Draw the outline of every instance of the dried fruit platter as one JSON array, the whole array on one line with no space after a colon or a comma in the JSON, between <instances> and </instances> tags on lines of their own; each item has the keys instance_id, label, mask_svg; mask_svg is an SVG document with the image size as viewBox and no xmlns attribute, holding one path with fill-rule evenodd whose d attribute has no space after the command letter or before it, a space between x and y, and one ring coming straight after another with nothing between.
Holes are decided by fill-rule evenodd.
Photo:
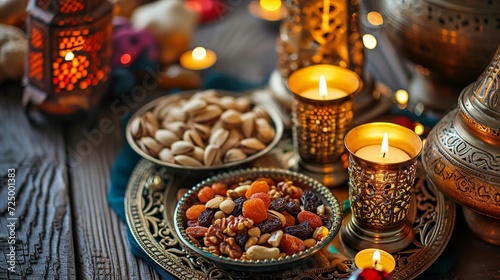
<instances>
[{"instance_id":1,"label":"dried fruit platter","mask_svg":"<svg viewBox=\"0 0 500 280\"><path fill-rule=\"evenodd\" d=\"M125 207L129 229L137 242L150 258L166 271L180 279L285 279L301 279L307 275L313 279L347 279L355 267L352 260L356 252L344 246L337 235L331 243L311 257L300 261L292 268L282 271L259 273L244 272L223 268L206 258L190 254L182 248L180 240L175 230L174 213L178 201L177 192L180 187L193 186L204 178L174 176L167 168L142 159L137 165L130 179L125 200ZM455 221L455 204L435 190L425 179L425 174L419 173L415 185L415 197L409 215L413 221L415 236L414 242L404 250L394 254L397 264L392 279L411 279L423 272L439 257L449 240ZM341 199L346 199L347 187L332 190Z\"/></svg>"}]
</instances>

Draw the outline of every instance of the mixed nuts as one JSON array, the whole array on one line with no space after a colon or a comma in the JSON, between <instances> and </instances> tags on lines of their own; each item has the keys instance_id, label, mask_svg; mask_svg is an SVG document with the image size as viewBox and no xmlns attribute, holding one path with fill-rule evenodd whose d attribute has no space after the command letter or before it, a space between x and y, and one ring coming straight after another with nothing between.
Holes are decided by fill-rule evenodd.
<instances>
[{"instance_id":1,"label":"mixed nuts","mask_svg":"<svg viewBox=\"0 0 500 280\"><path fill-rule=\"evenodd\" d=\"M250 99L246 96L237 97L233 96L221 96L214 90L199 91L190 97L177 96L166 99L151 110L133 119L130 124L130 131L139 148L149 155L167 163L177 164L183 166L215 166L243 160L249 156L263 150L275 137L276 133L269 116L260 105L252 106Z\"/></svg>"}]
</instances>

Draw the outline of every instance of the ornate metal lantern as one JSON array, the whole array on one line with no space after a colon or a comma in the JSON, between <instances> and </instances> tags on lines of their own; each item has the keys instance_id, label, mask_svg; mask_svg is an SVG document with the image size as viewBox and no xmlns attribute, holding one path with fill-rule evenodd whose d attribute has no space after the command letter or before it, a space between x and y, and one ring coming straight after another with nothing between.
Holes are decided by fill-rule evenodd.
<instances>
[{"instance_id":1,"label":"ornate metal lantern","mask_svg":"<svg viewBox=\"0 0 500 280\"><path fill-rule=\"evenodd\" d=\"M423 153L423 162L427 176L443 193L464 206L465 218L471 230L481 238L493 244L500 245L500 121L500 45L492 61L476 82L466 87L462 92L458 100L458 107L442 118L429 134Z\"/></svg>"},{"instance_id":2,"label":"ornate metal lantern","mask_svg":"<svg viewBox=\"0 0 500 280\"><path fill-rule=\"evenodd\" d=\"M290 0L285 2L289 14L283 22L280 28L277 47L278 51L278 68L285 79L293 71L313 64L330 64L350 69L363 77L364 57L364 49L359 22L359 8L358 1L338 0L317 0L313 1L297 0Z\"/></svg>"},{"instance_id":3,"label":"ornate metal lantern","mask_svg":"<svg viewBox=\"0 0 500 280\"><path fill-rule=\"evenodd\" d=\"M111 53L111 27L112 5L106 0L31 0L28 5L28 14L27 31L29 38L29 47L25 75L25 82L26 86L23 100L24 104L34 104L41 111L50 115L59 116L78 115L94 108L99 102L104 92L108 89Z\"/></svg>"}]
</instances>

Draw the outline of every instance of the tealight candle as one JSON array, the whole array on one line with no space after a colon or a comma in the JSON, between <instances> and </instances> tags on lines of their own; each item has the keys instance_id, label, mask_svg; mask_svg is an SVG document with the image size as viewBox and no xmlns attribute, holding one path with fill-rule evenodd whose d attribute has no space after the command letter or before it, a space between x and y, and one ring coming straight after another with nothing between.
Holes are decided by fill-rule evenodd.
<instances>
[{"instance_id":1,"label":"tealight candle","mask_svg":"<svg viewBox=\"0 0 500 280\"><path fill-rule=\"evenodd\" d=\"M353 111L354 95L362 89L362 79L353 71L332 65L320 64L298 69L289 76L287 86L293 94L292 113L294 139L300 160L298 164L302 171L307 171L306 174L320 181L327 186L334 186L339 185L347 180L347 172L344 168L345 164L342 160L342 155L345 150L343 139L346 132L350 129L353 118Z\"/></svg>"},{"instance_id":2,"label":"tealight candle","mask_svg":"<svg viewBox=\"0 0 500 280\"><path fill-rule=\"evenodd\" d=\"M184 68L192 70L201 70L206 69L212 66L216 62L217 58L215 52L206 49L202 47L197 47L192 50L183 53L180 58L180 63Z\"/></svg>"},{"instance_id":3,"label":"tealight candle","mask_svg":"<svg viewBox=\"0 0 500 280\"><path fill-rule=\"evenodd\" d=\"M341 229L341 239L347 244L359 250L371 247L375 247L390 252L395 252L403 249L413 242L414 233L411 222L407 218L413 194L413 185L416 174L417 160L422 150L422 142L419 136L411 130L397 124L380 122L360 125L349 131L346 135L344 141L349 154L349 196L351 207L351 218Z\"/></svg>"},{"instance_id":4,"label":"tealight candle","mask_svg":"<svg viewBox=\"0 0 500 280\"><path fill-rule=\"evenodd\" d=\"M402 150L398 148L389 145L388 134L384 133L381 145L369 145L361 148L355 152L355 155L363 159L375 162L383 163L388 164L406 161L410 159L410 156Z\"/></svg>"},{"instance_id":5,"label":"tealight candle","mask_svg":"<svg viewBox=\"0 0 500 280\"><path fill-rule=\"evenodd\" d=\"M361 269L373 268L380 271L384 271L390 274L395 268L396 263L393 256L387 252L379 249L369 248L370 249L365 249L357 253L354 260L355 263L358 268Z\"/></svg>"},{"instance_id":6,"label":"tealight candle","mask_svg":"<svg viewBox=\"0 0 500 280\"><path fill-rule=\"evenodd\" d=\"M249 5L249 12L254 16L263 20L268 21L278 21L283 19L286 15L286 10L282 4L282 0L253 0Z\"/></svg>"}]
</instances>

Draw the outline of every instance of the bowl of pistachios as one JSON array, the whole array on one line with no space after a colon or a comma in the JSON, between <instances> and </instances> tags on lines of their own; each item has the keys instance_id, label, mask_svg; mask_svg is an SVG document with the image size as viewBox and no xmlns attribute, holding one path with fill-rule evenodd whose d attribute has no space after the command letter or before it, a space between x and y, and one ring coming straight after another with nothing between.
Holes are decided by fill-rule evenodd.
<instances>
[{"instance_id":1,"label":"bowl of pistachios","mask_svg":"<svg viewBox=\"0 0 500 280\"><path fill-rule=\"evenodd\" d=\"M176 94L163 96L153 100L142 107L130 118L126 128L126 138L130 146L142 157L157 164L170 168L174 172L201 175L211 172L231 169L246 165L269 152L279 141L283 132L283 125L280 115L270 108L268 104L259 101L246 94L212 89L187 91Z\"/></svg>"}]
</instances>

